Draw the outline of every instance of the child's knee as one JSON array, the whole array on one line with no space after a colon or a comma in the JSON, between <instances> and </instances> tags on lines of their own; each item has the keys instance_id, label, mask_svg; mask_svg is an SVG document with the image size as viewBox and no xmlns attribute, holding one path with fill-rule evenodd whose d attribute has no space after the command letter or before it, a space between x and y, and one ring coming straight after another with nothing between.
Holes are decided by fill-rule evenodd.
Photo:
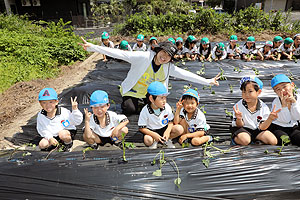
<instances>
[{"instance_id":1,"label":"child's knee","mask_svg":"<svg viewBox=\"0 0 300 200\"><path fill-rule=\"evenodd\" d=\"M192 145L197 146L201 145L207 142L208 140L209 142L209 136L201 136L203 137L198 137L192 138L191 143Z\"/></svg>"},{"instance_id":2,"label":"child's knee","mask_svg":"<svg viewBox=\"0 0 300 200\"><path fill-rule=\"evenodd\" d=\"M249 134L245 133L239 133L234 139L235 142L240 145L246 146L250 144L251 142L251 138Z\"/></svg>"},{"instance_id":3,"label":"child's knee","mask_svg":"<svg viewBox=\"0 0 300 200\"><path fill-rule=\"evenodd\" d=\"M178 124L176 125L174 125L172 129L172 132L178 135L182 135L184 133L184 129L183 126L182 126Z\"/></svg>"},{"instance_id":4,"label":"child's knee","mask_svg":"<svg viewBox=\"0 0 300 200\"><path fill-rule=\"evenodd\" d=\"M40 149L44 149L50 146L50 144L48 140L44 138L39 142L39 147Z\"/></svg>"},{"instance_id":5,"label":"child's knee","mask_svg":"<svg viewBox=\"0 0 300 200\"><path fill-rule=\"evenodd\" d=\"M58 134L60 139L64 141L67 140L71 140L71 135L69 131L67 130L63 130L58 133L60 134Z\"/></svg>"},{"instance_id":6,"label":"child's knee","mask_svg":"<svg viewBox=\"0 0 300 200\"><path fill-rule=\"evenodd\" d=\"M127 134L128 132L128 127L124 126L126 127L124 127L119 131L122 133L123 133Z\"/></svg>"},{"instance_id":7,"label":"child's knee","mask_svg":"<svg viewBox=\"0 0 300 200\"><path fill-rule=\"evenodd\" d=\"M153 144L154 140L151 136L147 135L145 135L144 138L144 144L147 146L151 146Z\"/></svg>"}]
</instances>

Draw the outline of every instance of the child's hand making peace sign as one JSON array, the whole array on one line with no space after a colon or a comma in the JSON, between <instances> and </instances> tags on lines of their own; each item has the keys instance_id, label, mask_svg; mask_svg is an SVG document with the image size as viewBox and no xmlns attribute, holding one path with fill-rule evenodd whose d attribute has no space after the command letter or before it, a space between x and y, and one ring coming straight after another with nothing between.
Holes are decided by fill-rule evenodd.
<instances>
[{"instance_id":1,"label":"child's hand making peace sign","mask_svg":"<svg viewBox=\"0 0 300 200\"><path fill-rule=\"evenodd\" d=\"M72 97L71 96L71 100L72 110L77 110L78 108L78 104L76 100L77 100L77 95L74 99L74 101Z\"/></svg>"}]
</instances>

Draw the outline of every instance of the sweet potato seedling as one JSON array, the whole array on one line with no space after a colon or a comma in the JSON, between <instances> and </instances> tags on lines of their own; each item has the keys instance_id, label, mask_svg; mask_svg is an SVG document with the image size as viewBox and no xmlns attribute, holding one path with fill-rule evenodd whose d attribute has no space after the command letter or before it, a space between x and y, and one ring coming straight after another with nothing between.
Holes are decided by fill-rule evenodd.
<instances>
[{"instance_id":1,"label":"sweet potato seedling","mask_svg":"<svg viewBox=\"0 0 300 200\"><path fill-rule=\"evenodd\" d=\"M286 144L290 143L290 139L289 136L285 135L283 135L280 137L282 141L281 147L277 148L277 151L273 152L275 153L270 153L267 149L263 152L266 154L269 154L282 155L282 153L283 149Z\"/></svg>"},{"instance_id":2,"label":"sweet potato seedling","mask_svg":"<svg viewBox=\"0 0 300 200\"><path fill-rule=\"evenodd\" d=\"M129 142L125 142L125 138L126 134L124 133L122 133L122 141L121 139L122 145L123 153L122 157L124 162L128 162L126 158L125 152L126 154L126 148L135 148L135 145L134 144Z\"/></svg>"}]
</instances>

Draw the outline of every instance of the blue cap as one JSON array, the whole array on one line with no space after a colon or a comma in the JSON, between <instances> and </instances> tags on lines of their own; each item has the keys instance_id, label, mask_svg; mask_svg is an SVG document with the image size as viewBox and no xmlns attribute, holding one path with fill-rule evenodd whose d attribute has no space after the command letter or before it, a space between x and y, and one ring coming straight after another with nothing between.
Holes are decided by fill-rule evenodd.
<instances>
[{"instance_id":1,"label":"blue cap","mask_svg":"<svg viewBox=\"0 0 300 200\"><path fill-rule=\"evenodd\" d=\"M90 106L93 107L101 106L106 104L109 103L108 94L104 91L101 90L97 90L93 92L90 98Z\"/></svg>"},{"instance_id":2,"label":"blue cap","mask_svg":"<svg viewBox=\"0 0 300 200\"><path fill-rule=\"evenodd\" d=\"M39 93L38 101L39 99L39 101L50 100L58 100L58 97L56 91L52 88L46 88L42 89Z\"/></svg>"},{"instance_id":3,"label":"blue cap","mask_svg":"<svg viewBox=\"0 0 300 200\"><path fill-rule=\"evenodd\" d=\"M161 96L167 96L169 94L166 87L165 87L163 83L155 81L156 82L153 82L148 86L147 91L150 95Z\"/></svg>"},{"instance_id":4,"label":"blue cap","mask_svg":"<svg viewBox=\"0 0 300 200\"><path fill-rule=\"evenodd\" d=\"M276 75L276 76L272 78L271 83L271 87L273 88L280 83L291 83L291 80L284 74L280 74Z\"/></svg>"},{"instance_id":5,"label":"blue cap","mask_svg":"<svg viewBox=\"0 0 300 200\"><path fill-rule=\"evenodd\" d=\"M248 81L252 81L257 83L260 89L264 88L263 87L263 83L258 77L254 76L247 76L243 77L240 81L240 88L244 82Z\"/></svg>"},{"instance_id":6,"label":"blue cap","mask_svg":"<svg viewBox=\"0 0 300 200\"><path fill-rule=\"evenodd\" d=\"M188 90L184 92L182 96L191 96L197 99L197 102L201 101L200 100L199 95L197 91L193 89L188 89Z\"/></svg>"}]
</instances>

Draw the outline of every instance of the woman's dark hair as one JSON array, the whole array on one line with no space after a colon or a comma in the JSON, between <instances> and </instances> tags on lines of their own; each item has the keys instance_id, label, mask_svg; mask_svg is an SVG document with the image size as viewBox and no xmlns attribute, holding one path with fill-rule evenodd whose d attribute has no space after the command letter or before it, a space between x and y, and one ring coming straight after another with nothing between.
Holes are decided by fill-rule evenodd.
<instances>
[{"instance_id":1,"label":"woman's dark hair","mask_svg":"<svg viewBox=\"0 0 300 200\"><path fill-rule=\"evenodd\" d=\"M146 98L146 104L150 104L149 105L151 104L150 98L149 100L150 95L147 91ZM157 96L156 95L152 95L153 100L156 100Z\"/></svg>"},{"instance_id":2,"label":"woman's dark hair","mask_svg":"<svg viewBox=\"0 0 300 200\"><path fill-rule=\"evenodd\" d=\"M254 42L253 44L250 48L256 49L254 48L256 48L256 44ZM247 47L246 43L247 45L247 42L243 45L246 46L246 49Z\"/></svg>"},{"instance_id":3,"label":"woman's dark hair","mask_svg":"<svg viewBox=\"0 0 300 200\"><path fill-rule=\"evenodd\" d=\"M204 49L201 43L200 42L200 47L199 52L201 56L202 49L203 51ZM211 51L211 43L209 43L208 48L207 47L209 54Z\"/></svg>"},{"instance_id":4,"label":"woman's dark hair","mask_svg":"<svg viewBox=\"0 0 300 200\"><path fill-rule=\"evenodd\" d=\"M196 98L189 95L184 95L184 97L183 95L181 99L183 100L194 99L198 104L198 99L196 99Z\"/></svg>"},{"instance_id":5,"label":"woman's dark hair","mask_svg":"<svg viewBox=\"0 0 300 200\"><path fill-rule=\"evenodd\" d=\"M245 91L246 90L246 86L251 83L252 85L253 83L253 86L256 92L257 91L260 89L257 83L253 81L246 81L244 82L243 82L240 88L240 90Z\"/></svg>"}]
</instances>

